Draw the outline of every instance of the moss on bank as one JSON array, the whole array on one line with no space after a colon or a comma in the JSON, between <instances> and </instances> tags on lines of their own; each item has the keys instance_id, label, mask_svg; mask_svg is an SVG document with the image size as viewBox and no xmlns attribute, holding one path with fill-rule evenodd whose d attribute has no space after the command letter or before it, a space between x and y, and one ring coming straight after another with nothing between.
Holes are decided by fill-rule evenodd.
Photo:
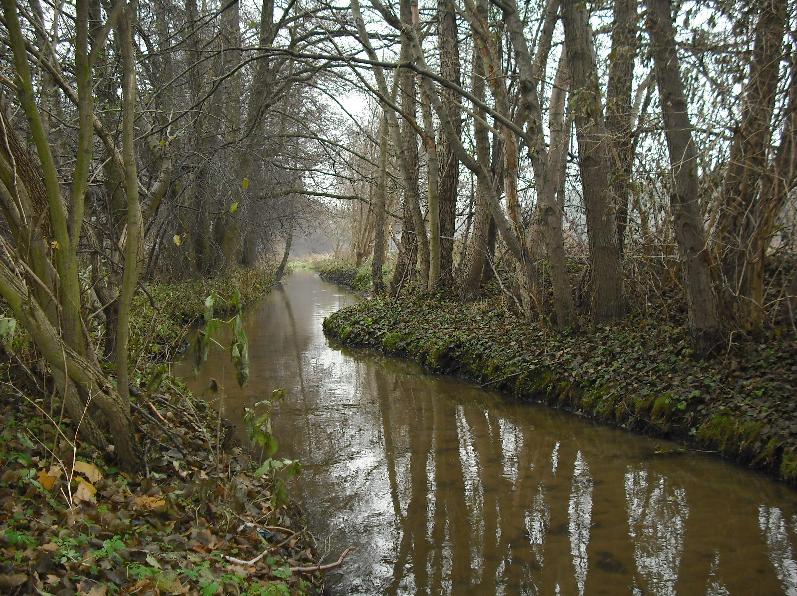
<instances>
[{"instance_id":1,"label":"moss on bank","mask_svg":"<svg viewBox=\"0 0 797 596\"><path fill-rule=\"evenodd\" d=\"M557 334L505 311L495 302L464 303L430 298L405 298L400 301L377 298L341 310L324 320L325 333L347 345L374 348L386 353L412 358L435 372L455 374L522 399L537 401L636 431L673 438L720 453L731 459L768 470L789 483L797 481L797 344L794 338L769 338L768 342L739 344L721 358L710 361L693 361L686 329L647 319L636 319L570 334Z\"/></svg>"}]
</instances>

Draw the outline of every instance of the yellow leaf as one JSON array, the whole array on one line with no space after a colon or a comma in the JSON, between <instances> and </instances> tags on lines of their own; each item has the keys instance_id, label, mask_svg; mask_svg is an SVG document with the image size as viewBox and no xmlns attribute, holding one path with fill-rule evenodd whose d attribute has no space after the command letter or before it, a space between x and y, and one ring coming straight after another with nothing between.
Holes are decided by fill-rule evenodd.
<instances>
[{"instance_id":1,"label":"yellow leaf","mask_svg":"<svg viewBox=\"0 0 797 596\"><path fill-rule=\"evenodd\" d=\"M54 241L51 241L50 245L53 250L57 250L60 249L60 243L56 240L52 240Z\"/></svg>"},{"instance_id":2,"label":"yellow leaf","mask_svg":"<svg viewBox=\"0 0 797 596\"><path fill-rule=\"evenodd\" d=\"M166 507L166 501L161 498L145 495L139 496L134 499L135 507L141 509L153 511L163 511Z\"/></svg>"},{"instance_id":3,"label":"yellow leaf","mask_svg":"<svg viewBox=\"0 0 797 596\"><path fill-rule=\"evenodd\" d=\"M239 203L237 202L233 202L230 206L229 210L232 215L233 213L233 215L237 212Z\"/></svg>"},{"instance_id":4,"label":"yellow leaf","mask_svg":"<svg viewBox=\"0 0 797 596\"><path fill-rule=\"evenodd\" d=\"M248 189L249 185L249 179L245 177L242 181L242 187L244 190Z\"/></svg>"},{"instance_id":5,"label":"yellow leaf","mask_svg":"<svg viewBox=\"0 0 797 596\"><path fill-rule=\"evenodd\" d=\"M82 474L92 483L96 483L102 478L102 474L98 468L94 465L83 461L76 461L73 468L75 472Z\"/></svg>"},{"instance_id":6,"label":"yellow leaf","mask_svg":"<svg viewBox=\"0 0 797 596\"><path fill-rule=\"evenodd\" d=\"M93 484L77 476L78 483L78 487L72 495L74 502L78 504L82 502L96 503L96 489Z\"/></svg>"},{"instance_id":7,"label":"yellow leaf","mask_svg":"<svg viewBox=\"0 0 797 596\"><path fill-rule=\"evenodd\" d=\"M46 472L44 470L40 470L37 475L37 479L44 489L50 491L53 487L57 479L56 477L50 475Z\"/></svg>"},{"instance_id":8,"label":"yellow leaf","mask_svg":"<svg viewBox=\"0 0 797 596\"><path fill-rule=\"evenodd\" d=\"M173 237L173 241L176 246L180 247L183 241L182 238L179 234L175 234Z\"/></svg>"}]
</instances>

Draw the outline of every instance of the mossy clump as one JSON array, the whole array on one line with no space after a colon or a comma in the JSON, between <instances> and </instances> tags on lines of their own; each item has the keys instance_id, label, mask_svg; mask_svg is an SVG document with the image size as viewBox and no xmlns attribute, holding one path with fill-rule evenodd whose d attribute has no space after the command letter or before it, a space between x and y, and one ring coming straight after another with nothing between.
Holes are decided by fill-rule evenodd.
<instances>
[{"instance_id":1,"label":"mossy clump","mask_svg":"<svg viewBox=\"0 0 797 596\"><path fill-rule=\"evenodd\" d=\"M733 420L728 414L715 414L703 423L697 430L697 436L703 443L717 448L724 452L728 447L735 435L735 425Z\"/></svg>"},{"instance_id":2,"label":"mossy clump","mask_svg":"<svg viewBox=\"0 0 797 596\"><path fill-rule=\"evenodd\" d=\"M389 332L383 336L381 344L384 350L389 353L393 353L397 352L399 344L401 343L404 338L400 333L396 332Z\"/></svg>"},{"instance_id":3,"label":"mossy clump","mask_svg":"<svg viewBox=\"0 0 797 596\"><path fill-rule=\"evenodd\" d=\"M653 421L663 423L669 421L671 417L673 409L673 397L669 394L664 394L654 398L651 410L651 417Z\"/></svg>"},{"instance_id":4,"label":"mossy clump","mask_svg":"<svg viewBox=\"0 0 797 596\"><path fill-rule=\"evenodd\" d=\"M794 483L797 482L797 454L793 451L786 451L783 455L779 469L780 475L783 480Z\"/></svg>"},{"instance_id":5,"label":"mossy clump","mask_svg":"<svg viewBox=\"0 0 797 596\"><path fill-rule=\"evenodd\" d=\"M730 455L739 455L753 450L763 431L763 422L744 419L736 419L730 415L722 413L714 415L701 425L697 432L698 438L703 442L717 448L724 453ZM772 446L768 448L774 451L776 447Z\"/></svg>"}]
</instances>

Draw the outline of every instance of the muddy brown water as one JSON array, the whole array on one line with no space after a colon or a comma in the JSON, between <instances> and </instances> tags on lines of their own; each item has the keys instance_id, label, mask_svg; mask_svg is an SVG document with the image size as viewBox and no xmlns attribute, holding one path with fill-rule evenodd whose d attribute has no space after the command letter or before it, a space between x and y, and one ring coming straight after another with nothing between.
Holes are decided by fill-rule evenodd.
<instances>
[{"instance_id":1,"label":"muddy brown water","mask_svg":"<svg viewBox=\"0 0 797 596\"><path fill-rule=\"evenodd\" d=\"M797 490L703 453L674 454L675 445L601 426L542 406L521 404L453 378L430 375L414 364L370 353L340 350L323 337L322 318L359 298L304 271L294 273L245 316L250 345L251 379L239 390L228 355L217 348L195 376L189 363L176 365L194 391L202 394L213 377L223 386L224 414L238 425L236 431L244 441L243 410L281 387L288 393L274 420L281 456L302 460L305 469L291 488L307 513L309 526L330 561L349 545L356 547L343 566L328 575L329 590L341 594L705 594L797 594Z\"/></svg>"}]
</instances>

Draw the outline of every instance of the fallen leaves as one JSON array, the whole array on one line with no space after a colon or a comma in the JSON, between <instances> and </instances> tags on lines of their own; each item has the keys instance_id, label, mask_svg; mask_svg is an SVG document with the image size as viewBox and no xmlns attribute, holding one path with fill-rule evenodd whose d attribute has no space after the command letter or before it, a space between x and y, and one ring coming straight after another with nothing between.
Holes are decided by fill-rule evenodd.
<instances>
[{"instance_id":1,"label":"fallen leaves","mask_svg":"<svg viewBox=\"0 0 797 596\"><path fill-rule=\"evenodd\" d=\"M72 494L73 501L77 504L84 503L96 503L96 493L97 491L95 486L82 478L77 477L77 489Z\"/></svg>"},{"instance_id":2,"label":"fallen leaves","mask_svg":"<svg viewBox=\"0 0 797 596\"><path fill-rule=\"evenodd\" d=\"M73 471L84 475L89 482L96 484L103 476L99 469L93 464L81 461L76 461L73 467Z\"/></svg>"},{"instance_id":3,"label":"fallen leaves","mask_svg":"<svg viewBox=\"0 0 797 596\"><path fill-rule=\"evenodd\" d=\"M136 509L148 511L162 511L166 509L166 503L165 499L147 495L142 495L134 498L134 505Z\"/></svg>"},{"instance_id":4,"label":"fallen leaves","mask_svg":"<svg viewBox=\"0 0 797 596\"><path fill-rule=\"evenodd\" d=\"M165 594L240 593L264 584L281 585L285 593L302 593L298 577L279 577L283 569L313 563L313 554L301 532L284 544L258 534L258 524L271 523L291 527L298 514L285 508L275 511L270 504L271 481L252 475L255 467L240 450L221 454L219 461L207 457L210 448L204 426L217 424L212 410L203 403L180 404L184 396L147 394L164 418L158 418L143 405L136 413L141 431L157 438L159 447L148 452L149 477L125 475L105 465L104 455L80 443L76 458L69 447L55 454L62 461L52 466L53 457L41 443L23 439L34 433L45 446L53 443L36 424L36 414L0 397L0 451L14 454L2 463L0 494L0 593L65 593L99 596L112 593ZM225 555L250 557L268 547L264 539L273 545L256 565L244 567L223 559ZM238 529L242 517L252 529L248 532Z\"/></svg>"},{"instance_id":5,"label":"fallen leaves","mask_svg":"<svg viewBox=\"0 0 797 596\"><path fill-rule=\"evenodd\" d=\"M51 491L58 479L63 474L60 468L52 465L48 471L40 470L37 474L37 479L45 490Z\"/></svg>"}]
</instances>

